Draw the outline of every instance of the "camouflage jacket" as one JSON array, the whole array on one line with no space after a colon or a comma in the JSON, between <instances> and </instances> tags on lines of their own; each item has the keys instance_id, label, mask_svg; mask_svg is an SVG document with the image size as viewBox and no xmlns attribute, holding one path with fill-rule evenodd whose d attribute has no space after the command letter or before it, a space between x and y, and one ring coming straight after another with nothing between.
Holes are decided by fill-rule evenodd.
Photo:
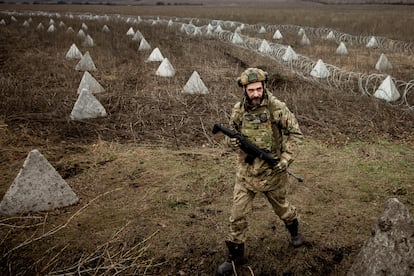
<instances>
[{"instance_id":1,"label":"camouflage jacket","mask_svg":"<svg viewBox=\"0 0 414 276\"><path fill-rule=\"evenodd\" d=\"M293 113L289 110L285 103L280 101L267 90L264 91L264 98L259 106L255 107L249 106L246 96L239 102L237 102L233 108L230 120L230 127L236 131L245 135L249 141L255 144L259 147L266 150L271 153L274 158L283 158L287 160L289 164L293 162L298 153L298 147L301 143L303 139L303 135L300 129L296 118ZM248 124L244 121L248 120L259 121L258 127L245 129ZM240 151L241 156L240 160L244 160L245 154ZM268 131L272 137L267 137L266 128L272 130Z\"/></svg>"}]
</instances>

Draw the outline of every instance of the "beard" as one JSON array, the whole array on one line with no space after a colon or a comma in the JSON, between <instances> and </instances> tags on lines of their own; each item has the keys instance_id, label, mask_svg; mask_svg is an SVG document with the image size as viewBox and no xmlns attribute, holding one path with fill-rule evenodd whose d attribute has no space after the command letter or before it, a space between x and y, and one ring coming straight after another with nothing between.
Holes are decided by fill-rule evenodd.
<instances>
[{"instance_id":1,"label":"beard","mask_svg":"<svg viewBox=\"0 0 414 276\"><path fill-rule=\"evenodd\" d=\"M253 107L260 105L263 99L264 95L264 93L261 97L257 97L251 98L247 95L247 92L245 92L245 97L247 100L248 106Z\"/></svg>"},{"instance_id":2,"label":"beard","mask_svg":"<svg viewBox=\"0 0 414 276\"><path fill-rule=\"evenodd\" d=\"M261 102L263 97L255 97L251 99L250 100L251 104L254 106L260 105Z\"/></svg>"}]
</instances>

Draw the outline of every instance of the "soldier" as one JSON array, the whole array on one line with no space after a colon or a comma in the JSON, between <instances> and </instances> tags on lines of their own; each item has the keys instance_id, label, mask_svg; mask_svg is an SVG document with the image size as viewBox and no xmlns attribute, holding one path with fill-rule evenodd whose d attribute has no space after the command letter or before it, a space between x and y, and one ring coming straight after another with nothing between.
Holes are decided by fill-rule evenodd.
<instances>
[{"instance_id":1,"label":"soldier","mask_svg":"<svg viewBox=\"0 0 414 276\"><path fill-rule=\"evenodd\" d=\"M237 80L239 86L243 88L244 92L243 98L234 106L230 120L230 126L236 131L246 136L249 141L281 161L275 166L271 168L265 161L258 158L253 159L240 150L233 196L233 204L229 220L230 224L229 238L225 242L228 249L228 259L218 267L218 275L233 275L233 264L237 266L244 263L244 246L246 239L247 224L246 216L252 207L252 202L256 193L260 192L264 194L276 214L284 223L291 236L291 243L295 248L300 246L305 242L298 230L299 224L295 207L286 200L286 187L288 183L287 168L294 160L298 152L298 146L304 138L294 115L285 104L272 95L265 85L268 79L268 73L258 68L247 68ZM238 139L226 137L228 145L237 150L239 146Z\"/></svg>"}]
</instances>

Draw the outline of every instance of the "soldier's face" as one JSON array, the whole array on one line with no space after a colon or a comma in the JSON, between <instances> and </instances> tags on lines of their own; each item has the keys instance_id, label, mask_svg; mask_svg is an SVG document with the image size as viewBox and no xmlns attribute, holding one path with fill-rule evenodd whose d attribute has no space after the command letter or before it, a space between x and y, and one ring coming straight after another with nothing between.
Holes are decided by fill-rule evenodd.
<instances>
[{"instance_id":1,"label":"soldier's face","mask_svg":"<svg viewBox=\"0 0 414 276\"><path fill-rule=\"evenodd\" d=\"M262 82L254 82L256 83L251 83L246 86L246 92L252 104L255 105L255 106L260 104L262 99L263 93L263 87Z\"/></svg>"}]
</instances>

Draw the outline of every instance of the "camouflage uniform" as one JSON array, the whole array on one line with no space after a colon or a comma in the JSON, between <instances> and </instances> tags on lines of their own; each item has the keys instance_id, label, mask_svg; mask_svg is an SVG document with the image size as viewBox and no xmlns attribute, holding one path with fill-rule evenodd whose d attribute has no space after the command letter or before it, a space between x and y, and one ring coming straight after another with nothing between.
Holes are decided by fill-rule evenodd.
<instances>
[{"instance_id":1,"label":"camouflage uniform","mask_svg":"<svg viewBox=\"0 0 414 276\"><path fill-rule=\"evenodd\" d=\"M267 151L275 158L283 158L290 164L293 162L298 152L298 146L301 142L303 137L297 121L293 113L289 110L285 104L277 99L268 90L264 90L263 99L259 107L250 106L247 99L247 95L239 102L233 108L230 122L230 126L235 130L245 135L250 142ZM286 225L297 219L296 208L286 200L286 189L288 181L288 176L286 170L280 172L276 172L263 160L256 158L249 164L246 160L247 155L240 150L235 184L233 196L233 205L231 210L230 223L230 235L229 240L238 244L246 242L247 223L246 216L252 207L252 202L257 192L262 192L266 197L272 206L275 213L284 221Z\"/></svg>"}]
</instances>

